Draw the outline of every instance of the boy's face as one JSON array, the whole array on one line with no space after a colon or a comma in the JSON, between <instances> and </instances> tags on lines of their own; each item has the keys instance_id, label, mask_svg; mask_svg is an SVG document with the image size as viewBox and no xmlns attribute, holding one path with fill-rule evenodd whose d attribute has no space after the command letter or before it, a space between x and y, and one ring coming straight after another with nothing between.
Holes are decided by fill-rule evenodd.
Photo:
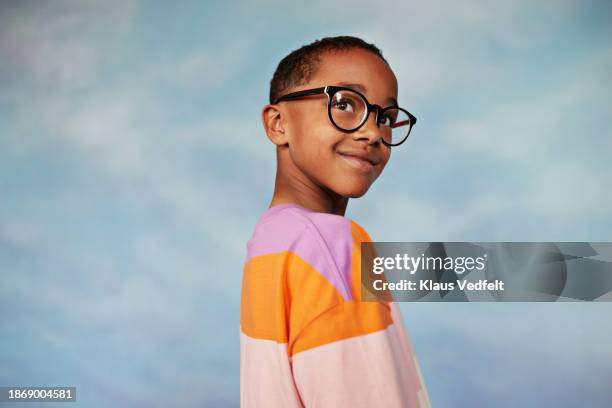
<instances>
[{"instance_id":1,"label":"boy's face","mask_svg":"<svg viewBox=\"0 0 612 408\"><path fill-rule=\"evenodd\" d=\"M285 103L286 114L285 131L287 135L289 158L305 179L301 181L314 183L325 190L329 190L343 197L361 197L382 172L390 156L390 148L381 142L381 129L376 126L376 112L371 112L366 123L357 131L349 133L338 129L331 123L327 113L327 95L311 96ZM383 107L394 105L397 98L398 86L395 76L387 64L373 53L360 49L330 53L324 53L320 58L318 70L309 83L289 90L285 93L329 85L346 86L363 93L371 104L377 104Z\"/></svg>"}]
</instances>

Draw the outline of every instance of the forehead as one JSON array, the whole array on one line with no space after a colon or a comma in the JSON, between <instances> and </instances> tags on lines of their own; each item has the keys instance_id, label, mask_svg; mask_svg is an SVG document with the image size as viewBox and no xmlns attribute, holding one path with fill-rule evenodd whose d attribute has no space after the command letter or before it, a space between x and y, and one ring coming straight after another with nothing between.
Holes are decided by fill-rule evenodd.
<instances>
[{"instance_id":1,"label":"forehead","mask_svg":"<svg viewBox=\"0 0 612 408\"><path fill-rule=\"evenodd\" d=\"M353 87L365 94L372 102L377 101L385 103L392 98L397 99L398 86L396 77L388 65L380 58L372 52L360 49L354 49L345 51L329 52L321 54L318 69L309 84L316 86L351 84L360 85Z\"/></svg>"}]
</instances>

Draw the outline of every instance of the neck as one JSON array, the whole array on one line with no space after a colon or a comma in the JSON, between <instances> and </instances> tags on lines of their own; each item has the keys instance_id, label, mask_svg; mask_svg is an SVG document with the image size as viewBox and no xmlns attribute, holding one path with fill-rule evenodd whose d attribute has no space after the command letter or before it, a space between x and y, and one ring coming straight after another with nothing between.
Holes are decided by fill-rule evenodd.
<instances>
[{"instance_id":1,"label":"neck","mask_svg":"<svg viewBox=\"0 0 612 408\"><path fill-rule=\"evenodd\" d=\"M298 169L294 166L283 166L279 160L276 174L274 194L271 202L270 207L281 204L297 204L313 211L333 214L344 216L348 203L348 197L341 196L312 182Z\"/></svg>"}]
</instances>

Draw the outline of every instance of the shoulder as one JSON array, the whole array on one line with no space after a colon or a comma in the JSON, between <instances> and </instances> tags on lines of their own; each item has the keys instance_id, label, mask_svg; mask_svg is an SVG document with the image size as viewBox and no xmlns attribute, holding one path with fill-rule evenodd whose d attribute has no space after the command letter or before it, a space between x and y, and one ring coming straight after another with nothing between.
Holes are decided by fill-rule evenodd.
<instances>
[{"instance_id":1,"label":"shoulder","mask_svg":"<svg viewBox=\"0 0 612 408\"><path fill-rule=\"evenodd\" d=\"M360 225L346 217L330 214L313 212L296 205L281 205L269 209L262 217L256 226L254 234L247 244L248 253L247 260L266 255L279 254L289 254L297 256L317 271L340 292L345 299L352 298L352 278L356 254L359 250L360 242L370 241L370 237Z\"/></svg>"},{"instance_id":2,"label":"shoulder","mask_svg":"<svg viewBox=\"0 0 612 408\"><path fill-rule=\"evenodd\" d=\"M339 255L349 245L354 242L372 241L369 235L361 225L348 218L332 214L313 212L296 205L287 204L274 207L265 212L257 224L254 233L247 245L248 257L306 248L327 249L334 255ZM321 244L324 248L316 248Z\"/></svg>"}]
</instances>

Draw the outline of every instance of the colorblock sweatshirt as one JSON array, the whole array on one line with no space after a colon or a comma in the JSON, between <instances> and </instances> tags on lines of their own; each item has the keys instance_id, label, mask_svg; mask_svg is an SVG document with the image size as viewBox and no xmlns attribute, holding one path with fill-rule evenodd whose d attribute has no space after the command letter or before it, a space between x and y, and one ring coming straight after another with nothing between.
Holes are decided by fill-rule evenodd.
<instances>
[{"instance_id":1,"label":"colorblock sweatshirt","mask_svg":"<svg viewBox=\"0 0 612 408\"><path fill-rule=\"evenodd\" d=\"M247 257L244 265L240 319L240 365L241 407L403 407L430 407L429 398L399 308L394 302L376 301L361 301L360 266L361 242L372 242L367 232L355 222L343 216L315 212L294 204L281 204L268 209L257 223L254 234L247 244Z\"/></svg>"}]
</instances>

